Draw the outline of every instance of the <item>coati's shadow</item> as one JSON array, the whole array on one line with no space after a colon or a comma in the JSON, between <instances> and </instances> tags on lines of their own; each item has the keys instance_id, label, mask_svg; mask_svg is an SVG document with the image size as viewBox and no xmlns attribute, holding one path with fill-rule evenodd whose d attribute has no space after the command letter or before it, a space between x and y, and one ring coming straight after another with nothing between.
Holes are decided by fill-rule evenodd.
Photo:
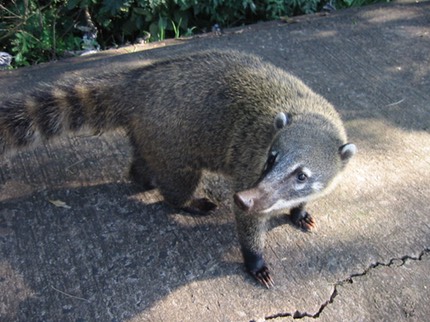
<instances>
[{"instance_id":1,"label":"coati's shadow","mask_svg":"<svg viewBox=\"0 0 430 322\"><path fill-rule=\"evenodd\" d=\"M170 207L161 202L146 205L133 198L134 187L127 184L106 184L98 186L45 191L17 199L2 202L0 206L0 225L8 234L1 236L4 242L0 243L2 260L8 262L17 274L23 276L25 285L37 296L31 296L20 302L15 312L10 312L12 320L43 320L46 314L54 320L75 320L76 316L86 321L109 321L114 316L121 320L129 318L151 307L154 303L181 286L194 281L216 278L220 276L244 273L239 252L233 255L233 261L224 261L225 255L231 252L231 246L237 243L234 223L228 215L217 218L218 213L204 217L190 217L174 213ZM60 200L65 202L67 208L54 206L49 200ZM113 303L127 303L126 307L121 307Z\"/></svg>"},{"instance_id":2,"label":"coati's shadow","mask_svg":"<svg viewBox=\"0 0 430 322\"><path fill-rule=\"evenodd\" d=\"M190 294L180 288L187 287L196 290L195 282L204 281L199 292L220 292L220 300L230 303L238 301L265 302L271 301L280 306L289 294L300 291L303 286L310 287L305 293L312 296L315 283L333 275L351 266L351 254L368 251L363 244L358 245L353 238L350 244L338 248L329 243L323 247L308 246L306 234L295 234L292 229L283 228L269 233L266 259L275 275L275 289L267 291L245 272L240 252L232 214L224 209L208 216L190 216L176 212L162 202L144 203L136 196L134 188L129 183L116 183L88 187L48 190L0 202L0 269L8 269L7 273L0 276L1 291L0 298L5 301L7 315L1 315L2 321L126 321L134 317L151 316L151 309L170 296ZM285 215L269 221L269 230L289 222ZM65 202L68 208L54 206L50 201L59 200ZM209 301L214 298L208 293L201 301Z\"/></svg>"},{"instance_id":3,"label":"coati's shadow","mask_svg":"<svg viewBox=\"0 0 430 322\"><path fill-rule=\"evenodd\" d=\"M9 267L9 272L0 277L0 286L7 285L0 299L6 299L7 315L1 315L2 321L28 321L30 316L32 320L55 321L125 321L133 317L150 315L151 309L170 296L183 295L182 287L196 287L195 282L204 281L201 291L227 292L223 300L230 303L239 299L249 301L280 301L293 291L300 290L303 284L312 285L325 274L330 276L350 265L349 254L360 252L355 244L346 246L341 249L328 245L312 250L314 246L306 244L307 236L288 228L272 229L286 224L292 225L287 216L274 217L269 223L266 259L274 274L276 286L274 290L267 291L245 272L236 232L234 216L225 204L209 216L198 216L176 211L162 201L145 202L143 197L131 183L121 182L76 188L50 189L13 199L8 199L0 203L0 264ZM66 208L57 206L49 201L64 201ZM333 262L333 258L346 258L344 263ZM210 296L201 300L211 300Z\"/></svg>"}]
</instances>

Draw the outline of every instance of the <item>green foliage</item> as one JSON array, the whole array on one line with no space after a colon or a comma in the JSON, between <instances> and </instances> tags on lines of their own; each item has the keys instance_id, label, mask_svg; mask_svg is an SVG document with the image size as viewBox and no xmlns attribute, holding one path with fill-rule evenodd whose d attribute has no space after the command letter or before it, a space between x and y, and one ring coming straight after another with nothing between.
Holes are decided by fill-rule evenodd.
<instances>
[{"instance_id":1,"label":"green foliage","mask_svg":"<svg viewBox=\"0 0 430 322\"><path fill-rule=\"evenodd\" d=\"M0 4L0 50L9 52L13 54L15 66L23 66L47 60L55 59L67 49L72 49L79 48L80 44L80 38L64 31L73 27L73 21L66 16L60 16L62 6L64 1L56 0L42 6L36 1L12 1L8 7ZM60 29L63 33L57 33Z\"/></svg>"},{"instance_id":2,"label":"green foliage","mask_svg":"<svg viewBox=\"0 0 430 322\"><path fill-rule=\"evenodd\" d=\"M381 2L389 2L389 0L339 0L337 3L337 5L338 9L345 8L354 7L358 7L374 3Z\"/></svg>"},{"instance_id":3,"label":"green foliage","mask_svg":"<svg viewBox=\"0 0 430 322\"><path fill-rule=\"evenodd\" d=\"M125 44L143 38L148 41L164 40L166 38L177 38L182 35L189 36L196 30L200 32L209 31L213 25L217 24L224 28L265 20L277 19L281 16L289 16L312 13L320 10L328 0L202 0L100 0L12 0L0 6L0 51L6 51L14 55L14 66L21 66L54 59L67 51L87 49L89 41L83 42L83 28L93 24L97 30L97 42L104 48ZM343 8L376 2L382 0L333 0L333 4L339 8Z\"/></svg>"}]
</instances>

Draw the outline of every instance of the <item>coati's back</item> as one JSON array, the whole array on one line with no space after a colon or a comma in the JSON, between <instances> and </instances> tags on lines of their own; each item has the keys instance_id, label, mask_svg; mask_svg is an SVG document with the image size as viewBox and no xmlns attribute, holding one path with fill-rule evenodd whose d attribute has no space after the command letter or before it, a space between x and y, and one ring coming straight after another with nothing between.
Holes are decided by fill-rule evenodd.
<instances>
[{"instance_id":1,"label":"coati's back","mask_svg":"<svg viewBox=\"0 0 430 322\"><path fill-rule=\"evenodd\" d=\"M157 62L152 65L112 74L103 74L98 77L44 85L26 96L20 96L0 104L0 153L11 148L28 146L40 138L45 140L67 131L77 131L86 126L97 132L109 130L120 126L129 131L136 131L134 135L145 137L148 152L163 149L175 154L175 147L182 155L188 147L190 159L212 160L207 166L214 169L223 168L230 162L238 162L237 156L246 161L246 140L249 135L253 141L260 140L265 154L272 134L271 124L274 116L281 110L295 115L314 113L327 114L334 122L338 122L337 115L325 101L309 91L299 80L253 56L231 51L208 51L188 56ZM310 95L314 106L303 105L302 96Z\"/></svg>"},{"instance_id":2,"label":"coati's back","mask_svg":"<svg viewBox=\"0 0 430 322\"><path fill-rule=\"evenodd\" d=\"M85 126L99 132L122 126L127 129L137 120L158 133L176 126L179 133L187 131L187 135L197 133L196 138L190 137L191 142L204 146L205 132L213 144L214 133L208 130L213 130L224 146L225 135L236 130L233 125L239 120L252 123L252 130L257 138L260 131L267 132L267 125L280 110L295 114L312 112L326 114L336 123L338 118L331 106L322 99L315 103L317 96L308 90L299 80L253 56L231 51L208 51L188 56L157 62L152 65L114 73L103 73L96 77L42 85L30 94L13 98L0 103L0 151L31 144L36 138L48 139L58 135L65 131L76 131ZM312 95L311 99L315 102L314 106L302 106L302 95ZM244 126L239 125L238 131Z\"/></svg>"},{"instance_id":3,"label":"coati's back","mask_svg":"<svg viewBox=\"0 0 430 322\"><path fill-rule=\"evenodd\" d=\"M142 103L142 107L136 107L131 123L134 132L143 142L145 138L151 138L145 144L149 158L153 157L160 160L159 151L169 151L168 158L177 160L178 164L194 165L225 172L233 176L239 172L242 177L241 181L244 185L248 185L261 175L261 170L267 158L267 154L276 132L272 126L275 116L281 112L288 114L289 122L300 122L305 119L311 128L314 117L324 122L318 122L317 126L329 128L338 141L345 143L346 137L342 123L336 111L325 99L314 93L298 79L254 56L232 51L209 51L167 62L162 61L151 66L135 70L131 73L137 75L134 86L139 89L141 102L130 102L130 106Z\"/></svg>"}]
</instances>

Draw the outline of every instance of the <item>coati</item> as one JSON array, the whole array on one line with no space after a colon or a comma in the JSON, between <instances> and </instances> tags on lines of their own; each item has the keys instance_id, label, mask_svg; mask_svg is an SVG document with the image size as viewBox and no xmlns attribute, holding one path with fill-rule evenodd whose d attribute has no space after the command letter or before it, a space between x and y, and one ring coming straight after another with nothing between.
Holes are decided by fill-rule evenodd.
<instances>
[{"instance_id":1,"label":"coati","mask_svg":"<svg viewBox=\"0 0 430 322\"><path fill-rule=\"evenodd\" d=\"M157 187L170 205L193 212L206 212L216 206L211 200L192 197L204 169L217 172L230 179L237 230L246 268L259 282L268 287L274 284L263 256L265 222L272 214L290 212L293 222L305 230L311 229L315 221L304 208L307 202L329 191L336 176L356 152L355 144L347 143L345 131L339 116L330 103L313 92L297 78L255 56L235 51L211 50L164 60L116 73L106 73L93 78L83 78L44 85L30 93L0 102L0 155L9 150L29 146L40 139L48 140L66 131L77 131L86 126L100 132L122 127L128 134L134 152L129 175L145 187Z\"/></svg>"}]
</instances>

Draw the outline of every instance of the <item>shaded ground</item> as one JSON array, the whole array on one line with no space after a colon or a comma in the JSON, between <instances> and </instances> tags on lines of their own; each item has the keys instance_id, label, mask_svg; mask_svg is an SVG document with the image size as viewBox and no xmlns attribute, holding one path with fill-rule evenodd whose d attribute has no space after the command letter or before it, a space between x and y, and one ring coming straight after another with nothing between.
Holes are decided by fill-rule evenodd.
<instances>
[{"instance_id":1,"label":"shaded ground","mask_svg":"<svg viewBox=\"0 0 430 322\"><path fill-rule=\"evenodd\" d=\"M335 193L312 204L311 210L318 221L317 231L309 234L300 233L284 220L277 220L268 235L266 255L277 285L269 291L259 286L244 272L232 217L226 201L212 216L195 217L173 211L161 202L156 192L139 194L126 176L130 150L122 132L93 136L70 137L0 160L0 321L242 321L302 317L306 320L317 318L326 321L428 321L430 297L430 221L430 2L409 2L348 10L325 16L301 17L293 24L267 23L236 29L218 37L207 36L191 40L167 42L173 46L144 50L145 46L128 48L0 74L0 95L23 91L40 82L84 74L94 74L110 68L124 68L181 52L190 52L208 48L233 48L255 53L298 76L336 106L344 119L350 138L360 149ZM222 180L210 176L201 187L219 199L223 198ZM63 200L70 208L57 207L48 201Z\"/></svg>"}]
</instances>

